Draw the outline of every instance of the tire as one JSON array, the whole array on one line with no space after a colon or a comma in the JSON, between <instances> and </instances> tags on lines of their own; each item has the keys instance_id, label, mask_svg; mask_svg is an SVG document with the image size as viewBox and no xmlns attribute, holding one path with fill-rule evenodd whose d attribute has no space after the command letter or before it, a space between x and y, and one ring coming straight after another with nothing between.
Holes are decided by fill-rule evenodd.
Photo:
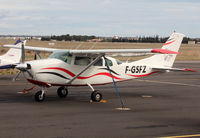
<instances>
[{"instance_id":1,"label":"tire","mask_svg":"<svg viewBox=\"0 0 200 138\"><path fill-rule=\"evenodd\" d=\"M42 97L42 91L38 91L35 95L35 101L40 102L44 101L45 99L45 92Z\"/></svg>"},{"instance_id":2,"label":"tire","mask_svg":"<svg viewBox=\"0 0 200 138\"><path fill-rule=\"evenodd\" d=\"M98 92L100 91L94 91L91 95L91 100L95 102L100 102L102 99L103 98L101 93Z\"/></svg>"},{"instance_id":3,"label":"tire","mask_svg":"<svg viewBox=\"0 0 200 138\"><path fill-rule=\"evenodd\" d=\"M57 91L58 96L61 98L65 98L68 94L68 89L64 87L59 87Z\"/></svg>"}]
</instances>

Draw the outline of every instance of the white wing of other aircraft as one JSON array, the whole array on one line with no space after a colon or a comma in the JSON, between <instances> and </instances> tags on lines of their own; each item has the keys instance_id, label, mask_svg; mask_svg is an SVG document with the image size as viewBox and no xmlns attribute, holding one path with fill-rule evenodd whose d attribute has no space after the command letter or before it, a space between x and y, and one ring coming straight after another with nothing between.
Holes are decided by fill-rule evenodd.
<instances>
[{"instance_id":1,"label":"white wing of other aircraft","mask_svg":"<svg viewBox=\"0 0 200 138\"><path fill-rule=\"evenodd\" d=\"M0 69L6 69L13 68L18 64L20 63L21 55L21 49L12 48L8 50L6 54L5 52L5 54L0 56ZM13 46L17 47L21 47L21 44L24 43L25 45L26 41L17 40L15 44Z\"/></svg>"}]
</instances>

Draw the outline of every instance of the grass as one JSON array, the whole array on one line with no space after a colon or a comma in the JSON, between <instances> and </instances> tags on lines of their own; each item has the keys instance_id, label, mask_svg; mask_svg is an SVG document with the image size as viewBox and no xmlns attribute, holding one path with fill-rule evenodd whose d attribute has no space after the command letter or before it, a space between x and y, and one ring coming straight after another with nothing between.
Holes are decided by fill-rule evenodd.
<instances>
[{"instance_id":1,"label":"grass","mask_svg":"<svg viewBox=\"0 0 200 138\"><path fill-rule=\"evenodd\" d=\"M74 42L54 41L46 41L32 40L28 40L26 45L32 46L43 47L48 47L62 49L133 49L140 48L138 49L145 48L161 48L163 44L159 43L121 43L101 42L98 43L94 42ZM181 53L177 55L176 61L200 61L200 44L196 45L182 44L182 45L179 51ZM129 60L130 61L138 60L146 57L147 56L143 56L139 57L119 57L117 58L123 61ZM15 43L15 40L4 39L0 39L0 45L8 44L12 44ZM11 69L7 70L0 70L0 74L16 74L17 71L14 69ZM26 51L26 60L33 60L34 58L34 52L32 51ZM8 48L4 48L0 47L0 55L1 55L7 52ZM40 54L42 58L45 58L49 56L49 53L45 53L41 52ZM53 43L56 45L49 45L49 43Z\"/></svg>"}]
</instances>

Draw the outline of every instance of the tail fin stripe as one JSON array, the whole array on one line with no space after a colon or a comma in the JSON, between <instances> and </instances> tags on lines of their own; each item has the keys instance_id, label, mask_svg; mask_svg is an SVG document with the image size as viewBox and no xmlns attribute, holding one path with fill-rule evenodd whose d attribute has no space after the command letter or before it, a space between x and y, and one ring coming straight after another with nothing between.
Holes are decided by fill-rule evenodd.
<instances>
[{"instance_id":1,"label":"tail fin stripe","mask_svg":"<svg viewBox=\"0 0 200 138\"><path fill-rule=\"evenodd\" d=\"M164 44L164 46L168 45L174 42L175 42L175 40Z\"/></svg>"},{"instance_id":2,"label":"tail fin stripe","mask_svg":"<svg viewBox=\"0 0 200 138\"><path fill-rule=\"evenodd\" d=\"M21 42L23 42L19 39L13 44L16 45Z\"/></svg>"}]
</instances>

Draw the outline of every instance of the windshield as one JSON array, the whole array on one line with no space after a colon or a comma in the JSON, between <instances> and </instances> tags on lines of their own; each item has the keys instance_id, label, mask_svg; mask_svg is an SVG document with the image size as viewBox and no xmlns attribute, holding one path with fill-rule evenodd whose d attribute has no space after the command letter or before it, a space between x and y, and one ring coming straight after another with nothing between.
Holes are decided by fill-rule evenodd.
<instances>
[{"instance_id":1,"label":"windshield","mask_svg":"<svg viewBox=\"0 0 200 138\"><path fill-rule=\"evenodd\" d=\"M70 51L56 51L52 53L48 58L52 58L59 59L69 64L71 64L72 56L69 52Z\"/></svg>"},{"instance_id":2,"label":"windshield","mask_svg":"<svg viewBox=\"0 0 200 138\"><path fill-rule=\"evenodd\" d=\"M116 60L116 61L118 65L122 64L122 61L121 61L117 59Z\"/></svg>"}]
</instances>

